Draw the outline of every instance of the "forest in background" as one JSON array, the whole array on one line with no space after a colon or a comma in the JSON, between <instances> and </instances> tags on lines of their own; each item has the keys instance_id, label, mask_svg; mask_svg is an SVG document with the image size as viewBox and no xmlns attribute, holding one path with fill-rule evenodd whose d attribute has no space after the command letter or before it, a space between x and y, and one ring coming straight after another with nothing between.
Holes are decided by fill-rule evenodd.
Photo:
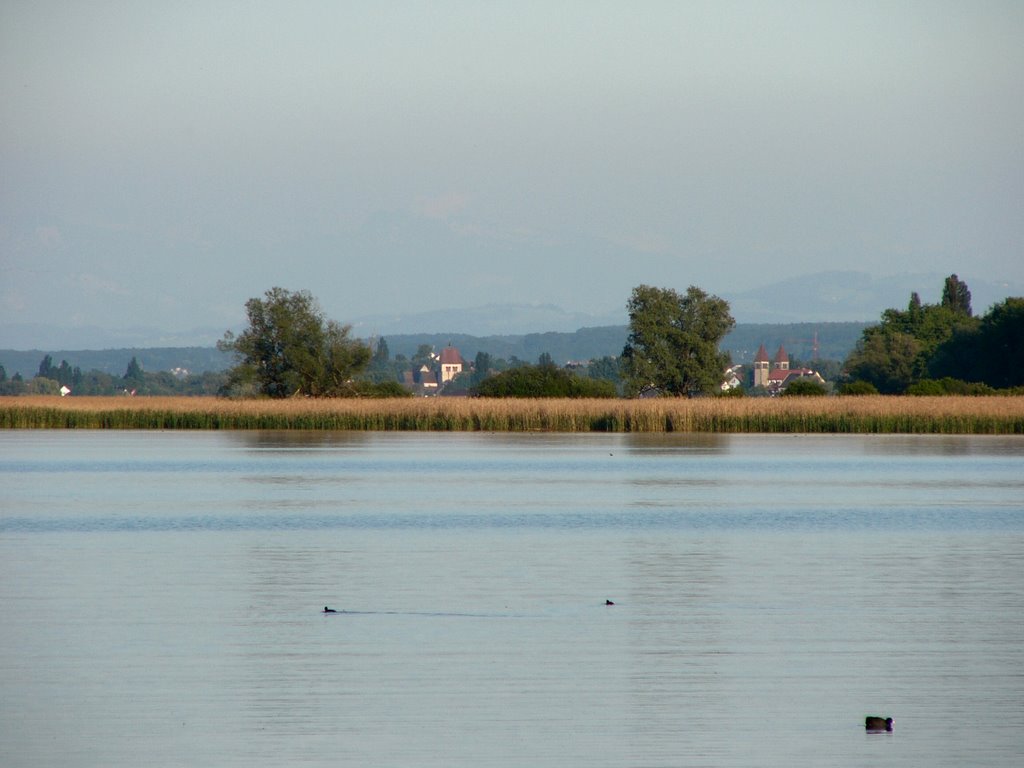
<instances>
[{"instance_id":1,"label":"forest in background","mask_svg":"<svg viewBox=\"0 0 1024 768\"><path fill-rule=\"evenodd\" d=\"M472 360L478 352L487 352L491 357L535 362L546 352L557 364L620 356L628 335L628 325L581 328L573 333L549 332L518 335L479 336L451 333L426 333L383 336L392 357L400 355L411 360L423 344L438 351L449 345L455 346L466 360ZM58 365L63 361L84 371L98 371L114 376L123 375L133 357L148 372L184 370L194 375L227 370L233 363L230 356L214 347L158 347L97 350L0 350L0 362L9 378L18 373L27 379L37 375L42 360L48 354ZM836 323L738 324L724 339L721 349L730 353L734 363L748 365L762 342L772 355L781 343L794 358L806 361L814 360L813 343L817 337L819 359L842 361L850 354L869 322L840 322Z\"/></svg>"}]
</instances>

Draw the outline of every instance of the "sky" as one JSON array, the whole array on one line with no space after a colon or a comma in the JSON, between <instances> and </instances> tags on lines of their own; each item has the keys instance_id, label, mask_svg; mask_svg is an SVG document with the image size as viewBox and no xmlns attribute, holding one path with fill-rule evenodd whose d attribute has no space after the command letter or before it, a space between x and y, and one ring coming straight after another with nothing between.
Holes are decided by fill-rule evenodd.
<instances>
[{"instance_id":1,"label":"sky","mask_svg":"<svg viewBox=\"0 0 1024 768\"><path fill-rule=\"evenodd\" d=\"M551 304L579 314L623 311L631 290L640 283L728 295L822 270L854 269L876 277L926 272L1021 284L1024 270L1024 3L1012 1L758 2L451 1L127 2L0 0L0 326L223 328L244 327L244 302L273 286L312 291L329 317L339 320L501 304Z\"/></svg>"}]
</instances>

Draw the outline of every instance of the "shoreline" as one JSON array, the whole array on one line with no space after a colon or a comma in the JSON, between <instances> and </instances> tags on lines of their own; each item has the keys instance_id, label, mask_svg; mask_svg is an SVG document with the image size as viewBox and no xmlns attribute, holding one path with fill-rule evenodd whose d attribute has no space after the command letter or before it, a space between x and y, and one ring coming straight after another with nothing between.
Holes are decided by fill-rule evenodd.
<instances>
[{"instance_id":1,"label":"shoreline","mask_svg":"<svg viewBox=\"0 0 1024 768\"><path fill-rule=\"evenodd\" d=\"M380 431L606 432L890 434L1024 434L1024 396L960 397L855 396L816 398L721 398L626 400L622 399L512 399L454 398L234 400L210 397L77 397L31 396L0 398L0 429L319 430Z\"/></svg>"}]
</instances>

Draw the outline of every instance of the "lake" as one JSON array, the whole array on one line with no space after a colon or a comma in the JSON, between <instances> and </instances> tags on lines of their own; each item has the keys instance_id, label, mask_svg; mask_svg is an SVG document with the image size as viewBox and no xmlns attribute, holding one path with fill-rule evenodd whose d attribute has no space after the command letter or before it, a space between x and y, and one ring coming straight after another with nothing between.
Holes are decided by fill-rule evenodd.
<instances>
[{"instance_id":1,"label":"lake","mask_svg":"<svg viewBox=\"0 0 1024 768\"><path fill-rule=\"evenodd\" d=\"M1024 757L1024 437L7 431L0 433L0 757L4 766L559 766L1017 766ZM865 734L868 713L894 717L893 733Z\"/></svg>"}]
</instances>

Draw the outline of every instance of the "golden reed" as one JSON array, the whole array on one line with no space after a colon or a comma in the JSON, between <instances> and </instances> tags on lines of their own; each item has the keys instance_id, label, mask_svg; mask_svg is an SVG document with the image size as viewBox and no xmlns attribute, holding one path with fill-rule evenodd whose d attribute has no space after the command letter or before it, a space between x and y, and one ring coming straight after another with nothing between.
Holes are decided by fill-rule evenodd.
<instances>
[{"instance_id":1,"label":"golden reed","mask_svg":"<svg viewBox=\"0 0 1024 768\"><path fill-rule=\"evenodd\" d=\"M507 399L461 398L230 400L210 397L71 397L35 396L0 398L0 429L274 429L413 431L468 431L801 433L1024 434L1024 397L903 397L881 396L814 398L720 398L627 400L611 399Z\"/></svg>"}]
</instances>

